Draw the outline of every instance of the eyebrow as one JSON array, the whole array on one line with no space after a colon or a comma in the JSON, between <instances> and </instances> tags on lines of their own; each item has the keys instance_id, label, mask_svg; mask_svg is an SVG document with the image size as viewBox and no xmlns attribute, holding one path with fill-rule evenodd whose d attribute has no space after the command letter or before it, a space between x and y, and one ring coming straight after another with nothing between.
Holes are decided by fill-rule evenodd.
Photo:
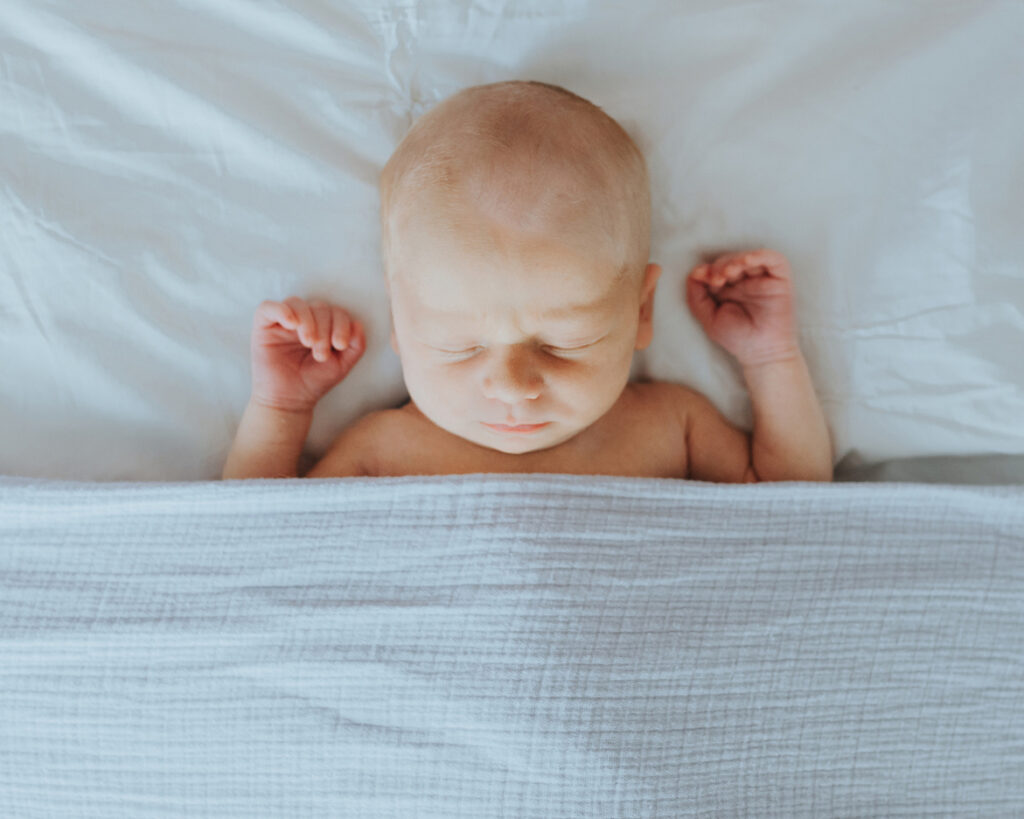
<instances>
[{"instance_id":1,"label":"eyebrow","mask_svg":"<svg viewBox=\"0 0 1024 819\"><path fill-rule=\"evenodd\" d=\"M569 317L594 312L605 305L608 300L607 297L591 303L571 305L566 307L544 312L539 315L544 318L556 318Z\"/></svg>"},{"instance_id":2,"label":"eyebrow","mask_svg":"<svg viewBox=\"0 0 1024 819\"><path fill-rule=\"evenodd\" d=\"M606 306L613 298L617 291L614 286L593 302L569 305L551 310L545 311L540 314L541 318L548 318L552 319L569 318L595 313L601 308ZM443 318L461 318L464 314L459 312L436 310L430 309L434 314Z\"/></svg>"},{"instance_id":3,"label":"eyebrow","mask_svg":"<svg viewBox=\"0 0 1024 819\"><path fill-rule=\"evenodd\" d=\"M577 304L541 313L540 317L545 319L566 320L596 314L599 308L603 307L607 300L604 299L586 304ZM466 314L459 312L436 310L429 310L437 317L443 319L453 319L464 318Z\"/></svg>"}]
</instances>

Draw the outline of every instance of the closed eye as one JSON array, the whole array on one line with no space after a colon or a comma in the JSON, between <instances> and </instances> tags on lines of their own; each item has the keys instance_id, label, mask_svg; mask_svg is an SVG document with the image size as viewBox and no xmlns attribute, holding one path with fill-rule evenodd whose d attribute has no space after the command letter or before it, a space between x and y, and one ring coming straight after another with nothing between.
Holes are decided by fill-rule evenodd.
<instances>
[{"instance_id":1,"label":"closed eye","mask_svg":"<svg viewBox=\"0 0 1024 819\"><path fill-rule=\"evenodd\" d=\"M592 346L596 341L588 344L572 347L561 347L547 346L543 349L559 353L570 353L582 350ZM481 349L480 347L475 347L464 350L448 350L440 348L434 348L448 355L464 355L475 351Z\"/></svg>"}]
</instances>

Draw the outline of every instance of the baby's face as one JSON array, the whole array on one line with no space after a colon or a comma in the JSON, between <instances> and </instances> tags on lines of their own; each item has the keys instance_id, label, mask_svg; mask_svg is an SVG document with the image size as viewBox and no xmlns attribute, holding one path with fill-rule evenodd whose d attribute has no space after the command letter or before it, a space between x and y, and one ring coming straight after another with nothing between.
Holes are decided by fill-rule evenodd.
<instances>
[{"instance_id":1,"label":"baby's face","mask_svg":"<svg viewBox=\"0 0 1024 819\"><path fill-rule=\"evenodd\" d=\"M406 387L419 410L439 427L478 445L513 454L549 448L568 440L595 422L613 406L627 383L634 350L646 347L651 337L651 304L660 266L648 264L641 289L633 276L616 282L613 265L549 238L525 241L521 234L489 232L485 251L436 231L408 229L401 238L400 273L389 286L393 324L391 343L401 359ZM528 432L497 429L490 425L538 425L544 425Z\"/></svg>"}]
</instances>

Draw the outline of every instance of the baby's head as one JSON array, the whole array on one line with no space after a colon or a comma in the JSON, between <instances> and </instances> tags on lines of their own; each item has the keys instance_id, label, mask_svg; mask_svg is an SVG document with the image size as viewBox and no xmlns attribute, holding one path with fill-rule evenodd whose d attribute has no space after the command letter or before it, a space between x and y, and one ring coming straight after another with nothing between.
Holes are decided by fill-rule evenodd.
<instances>
[{"instance_id":1,"label":"baby's head","mask_svg":"<svg viewBox=\"0 0 1024 819\"><path fill-rule=\"evenodd\" d=\"M645 348L651 341L653 296L661 267L648 263L650 236L650 184L643 156L625 131L597 106L561 88L536 82L512 81L467 88L441 102L417 120L384 168L380 179L382 254L393 325L390 342L400 357L406 386L418 409L437 426L476 444L511 454L555 447L591 425L613 406L627 384L634 350ZM527 433L495 430L486 425L542 424L546 426Z\"/></svg>"}]
</instances>

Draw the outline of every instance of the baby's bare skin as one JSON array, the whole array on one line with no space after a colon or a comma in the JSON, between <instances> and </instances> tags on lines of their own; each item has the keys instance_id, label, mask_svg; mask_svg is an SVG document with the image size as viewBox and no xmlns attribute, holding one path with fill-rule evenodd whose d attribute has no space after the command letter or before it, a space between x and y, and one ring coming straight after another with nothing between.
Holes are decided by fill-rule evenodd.
<instances>
[{"instance_id":1,"label":"baby's bare skin","mask_svg":"<svg viewBox=\"0 0 1024 819\"><path fill-rule=\"evenodd\" d=\"M587 422L581 424L573 400L538 404L534 415L515 414L515 422L536 423L542 419L551 425L521 438L510 432L489 433L482 424L502 423L487 401L524 397L517 408L544 397L533 379L547 362L531 353L483 360L479 371L484 386L501 385L478 403L471 389L425 392L442 412L444 423L437 423L414 398L400 409L371 413L345 429L306 477L473 473L478 472L549 472L683 478L714 482L746 482L762 480L830 480L832 452L827 429L803 355L788 342L794 335L788 264L780 254L765 250L726 255L692 270L686 281L688 303L709 336L742 357L741 363L754 410L754 428L751 435L736 428L701 393L670 382L627 383ZM260 394L253 392L222 477L295 477L297 458L311 421L313 408L280 403L297 392L291 381L318 396L357 362L364 346L359 326L340 309L322 303L304 304L264 302L254 320L254 382L261 355L269 356ZM607 390L610 368L606 362L584 371L592 384ZM579 364L566 362L548 371L564 385ZM650 337L650 313L645 309L636 343L639 349ZM629 323L617 344L632 345L636 324ZM470 398L465 415L452 415L451 406L461 398ZM312 348L327 345L326 359L313 361ZM580 401L594 396L586 388L576 392ZM605 362L618 360L613 350Z\"/></svg>"},{"instance_id":2,"label":"baby's bare skin","mask_svg":"<svg viewBox=\"0 0 1024 819\"><path fill-rule=\"evenodd\" d=\"M615 405L599 420L570 439L549 448L518 454L505 453L470 442L435 425L410 401L400 408L371 413L351 438L313 468L305 477L384 476L489 473L557 473L669 478L688 478L688 466L684 429L671 385L663 382L635 382L627 385Z\"/></svg>"},{"instance_id":3,"label":"baby's bare skin","mask_svg":"<svg viewBox=\"0 0 1024 819\"><path fill-rule=\"evenodd\" d=\"M832 456L828 430L798 343L790 266L783 255L768 248L723 254L693 268L685 281L685 301L708 337L736 357L750 392L754 421L752 433L737 430L698 392L667 382L629 385L633 356L652 342L654 293L662 268L649 260L649 180L639 150L622 128L587 100L542 83L510 82L466 89L419 120L382 171L382 257L392 319L391 346L400 359L410 404L366 416L344 429L308 477L496 472L553 472L675 477L722 482L831 479ZM360 323L341 306L295 298L259 305L252 329L253 392L223 472L224 478L294 476L315 403L356 365L367 347Z\"/></svg>"}]
</instances>

